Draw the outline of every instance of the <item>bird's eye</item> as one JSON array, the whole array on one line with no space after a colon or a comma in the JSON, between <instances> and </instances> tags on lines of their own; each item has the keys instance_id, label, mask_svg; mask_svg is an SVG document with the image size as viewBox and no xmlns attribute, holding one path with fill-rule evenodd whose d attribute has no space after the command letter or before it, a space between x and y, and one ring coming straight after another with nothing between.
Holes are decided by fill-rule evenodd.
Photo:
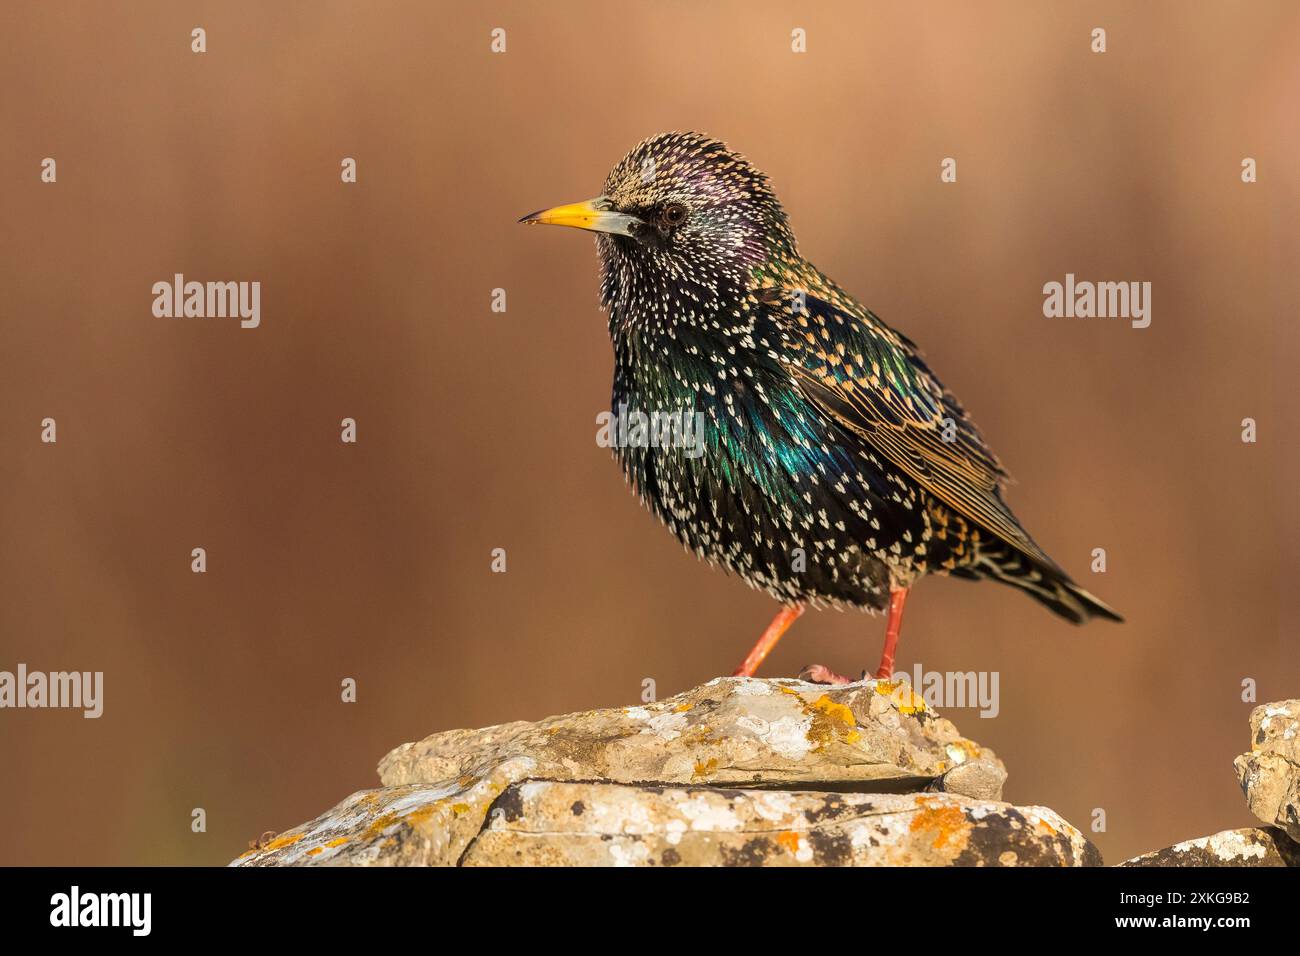
<instances>
[{"instance_id":1,"label":"bird's eye","mask_svg":"<svg viewBox=\"0 0 1300 956\"><path fill-rule=\"evenodd\" d=\"M660 224L666 227L672 227L680 224L687 217L687 208L683 205L679 203L667 203L661 209L659 215Z\"/></svg>"}]
</instances>

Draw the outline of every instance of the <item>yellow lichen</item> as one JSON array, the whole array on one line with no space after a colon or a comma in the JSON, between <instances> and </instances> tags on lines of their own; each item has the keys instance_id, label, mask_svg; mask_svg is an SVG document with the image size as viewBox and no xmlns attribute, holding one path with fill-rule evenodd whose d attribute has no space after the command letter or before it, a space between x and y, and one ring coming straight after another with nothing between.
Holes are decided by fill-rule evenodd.
<instances>
[{"instance_id":1,"label":"yellow lichen","mask_svg":"<svg viewBox=\"0 0 1300 956\"><path fill-rule=\"evenodd\" d=\"M804 713L812 718L806 735L817 751L821 751L838 737L846 743L852 744L861 738L852 710L846 705L834 701L828 695L824 694L810 705L805 705Z\"/></svg>"},{"instance_id":2,"label":"yellow lichen","mask_svg":"<svg viewBox=\"0 0 1300 956\"><path fill-rule=\"evenodd\" d=\"M908 715L925 712L927 708L924 699L912 689L910 683L901 679L890 681L877 681L874 688L878 694L890 697L901 714Z\"/></svg>"},{"instance_id":3,"label":"yellow lichen","mask_svg":"<svg viewBox=\"0 0 1300 956\"><path fill-rule=\"evenodd\" d=\"M363 833L363 839L373 839L379 836L384 830L401 821L397 814L390 812L379 816L373 821L369 825Z\"/></svg>"},{"instance_id":4,"label":"yellow lichen","mask_svg":"<svg viewBox=\"0 0 1300 956\"><path fill-rule=\"evenodd\" d=\"M972 760L979 758L982 754L981 748L973 742L964 738L959 738L946 745L956 750L965 755L965 759Z\"/></svg>"},{"instance_id":5,"label":"yellow lichen","mask_svg":"<svg viewBox=\"0 0 1300 956\"><path fill-rule=\"evenodd\" d=\"M720 742L721 738L718 735L716 729L703 724L688 728L681 734L680 741L682 745L690 747L706 746Z\"/></svg>"},{"instance_id":6,"label":"yellow lichen","mask_svg":"<svg viewBox=\"0 0 1300 956\"><path fill-rule=\"evenodd\" d=\"M402 822L412 828L418 827L428 820L437 816L445 804L443 800L432 804L412 810L402 817Z\"/></svg>"},{"instance_id":7,"label":"yellow lichen","mask_svg":"<svg viewBox=\"0 0 1300 956\"><path fill-rule=\"evenodd\" d=\"M291 845L303 839L305 834L300 833L289 836L279 837L272 840L260 849L267 851L271 851L280 849Z\"/></svg>"},{"instance_id":8,"label":"yellow lichen","mask_svg":"<svg viewBox=\"0 0 1300 956\"><path fill-rule=\"evenodd\" d=\"M703 776L712 772L716 769L718 762L717 757L712 757L705 761L696 761L694 765L694 775L698 777Z\"/></svg>"}]
</instances>

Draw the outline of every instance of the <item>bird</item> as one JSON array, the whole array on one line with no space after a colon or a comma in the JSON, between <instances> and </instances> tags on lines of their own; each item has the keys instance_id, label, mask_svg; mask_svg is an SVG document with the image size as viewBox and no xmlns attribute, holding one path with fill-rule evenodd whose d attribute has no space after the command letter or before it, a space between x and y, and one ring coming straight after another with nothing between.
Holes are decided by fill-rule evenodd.
<instances>
[{"instance_id":1,"label":"bird","mask_svg":"<svg viewBox=\"0 0 1300 956\"><path fill-rule=\"evenodd\" d=\"M723 142L700 132L671 132L645 139L614 166L597 198L536 211L518 222L572 227L594 233L600 267L599 300L607 316L614 361L611 408L644 421L693 423L658 441L646 428L622 430L612 449L632 490L689 551L774 597L781 608L733 674L750 678L805 608L856 609L886 615L884 645L874 679L889 680L893 674L905 601L918 580L930 574L999 582L1020 590L1070 622L1124 618L1080 586L1032 539L1004 500L1010 476L955 395L941 383L914 342L891 327L801 255L789 219L767 176ZM799 676L827 685L851 682L825 665L809 665Z\"/></svg>"}]
</instances>

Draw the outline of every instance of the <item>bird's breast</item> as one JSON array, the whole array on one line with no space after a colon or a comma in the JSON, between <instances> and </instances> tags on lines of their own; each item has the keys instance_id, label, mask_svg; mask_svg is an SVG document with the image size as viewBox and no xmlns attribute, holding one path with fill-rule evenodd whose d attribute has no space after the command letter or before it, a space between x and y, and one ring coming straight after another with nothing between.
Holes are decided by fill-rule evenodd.
<instances>
[{"instance_id":1,"label":"bird's breast","mask_svg":"<svg viewBox=\"0 0 1300 956\"><path fill-rule=\"evenodd\" d=\"M883 497L901 490L870 474L868 462L840 444L831 426L816 414L777 362L728 342L714 346L721 354L683 336L671 347L649 350L618 349L610 418L619 425L613 449L635 493L687 548L706 560L718 563L781 599L877 607L888 586L888 547L902 534ZM919 541L920 510L907 514Z\"/></svg>"}]
</instances>

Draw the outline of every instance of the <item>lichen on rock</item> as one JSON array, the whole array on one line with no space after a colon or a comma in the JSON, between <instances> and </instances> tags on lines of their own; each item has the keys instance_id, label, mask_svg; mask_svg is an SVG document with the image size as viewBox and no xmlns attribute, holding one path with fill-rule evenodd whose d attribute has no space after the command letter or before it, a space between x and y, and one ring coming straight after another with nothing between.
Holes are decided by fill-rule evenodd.
<instances>
[{"instance_id":1,"label":"lichen on rock","mask_svg":"<svg viewBox=\"0 0 1300 956\"><path fill-rule=\"evenodd\" d=\"M1266 826L1275 826L1285 830L1293 841L1300 841L1300 699L1265 704L1256 707L1250 716L1251 750L1236 758L1234 765L1249 808Z\"/></svg>"},{"instance_id":2,"label":"lichen on rock","mask_svg":"<svg viewBox=\"0 0 1300 956\"><path fill-rule=\"evenodd\" d=\"M1007 772L993 753L962 737L950 722L934 713L905 683L870 681L832 688L793 680L722 677L670 698L641 706L588 711L532 722L519 722L475 730L446 731L394 749L379 764L380 779L387 786L453 779L522 754L536 761L535 775L549 779L760 786L833 785L892 781L905 788L940 779L955 767L977 763L986 773L950 778L950 786L967 779L978 790L967 795L997 800Z\"/></svg>"},{"instance_id":3,"label":"lichen on rock","mask_svg":"<svg viewBox=\"0 0 1300 956\"><path fill-rule=\"evenodd\" d=\"M1082 833L1048 808L1011 806L999 800L1007 772L994 753L962 736L902 682L868 681L832 688L791 680L720 678L661 702L437 734L393 749L379 764L382 788L355 793L314 820L258 845L234 861L235 865L678 865L847 866L896 865L1100 865L1101 857ZM1249 806L1268 826L1224 831L1135 857L1121 866L1300 866L1297 819L1300 802L1300 700L1258 706L1251 716L1252 749L1235 763Z\"/></svg>"},{"instance_id":4,"label":"lichen on rock","mask_svg":"<svg viewBox=\"0 0 1300 956\"><path fill-rule=\"evenodd\" d=\"M1186 841L1127 860L1119 865L1127 867L1292 867L1300 865L1300 848L1281 829L1264 827L1227 830L1209 836Z\"/></svg>"},{"instance_id":5,"label":"lichen on rock","mask_svg":"<svg viewBox=\"0 0 1300 956\"><path fill-rule=\"evenodd\" d=\"M1046 807L1014 807L999 800L1006 770L993 752L963 737L902 682L866 681L834 688L782 679L721 678L662 701L471 730L450 730L394 749L379 764L382 788L354 794L325 814L238 858L236 865L1098 865L1099 853L1079 831Z\"/></svg>"}]
</instances>

